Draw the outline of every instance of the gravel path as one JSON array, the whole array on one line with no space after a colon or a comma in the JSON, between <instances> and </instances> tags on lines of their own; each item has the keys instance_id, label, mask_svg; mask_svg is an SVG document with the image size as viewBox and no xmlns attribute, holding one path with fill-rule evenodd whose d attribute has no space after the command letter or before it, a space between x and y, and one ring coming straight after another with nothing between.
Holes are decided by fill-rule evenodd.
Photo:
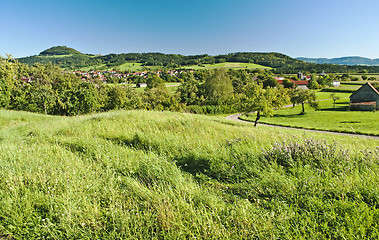
<instances>
[{"instance_id":1,"label":"gravel path","mask_svg":"<svg viewBox=\"0 0 379 240\"><path fill-rule=\"evenodd\" d=\"M372 139L379 140L379 136L374 136L358 134L348 133L333 132L331 131L317 130L305 129L301 128L289 127L275 125L260 123L258 123L258 126L261 125L272 127L288 129L294 129L312 132L325 133L339 135L351 136L356 137L370 138ZM254 124L254 122L252 122L244 120L239 119L239 117L243 114L234 114L226 117L226 119L234 121L242 122L247 123Z\"/></svg>"}]
</instances>

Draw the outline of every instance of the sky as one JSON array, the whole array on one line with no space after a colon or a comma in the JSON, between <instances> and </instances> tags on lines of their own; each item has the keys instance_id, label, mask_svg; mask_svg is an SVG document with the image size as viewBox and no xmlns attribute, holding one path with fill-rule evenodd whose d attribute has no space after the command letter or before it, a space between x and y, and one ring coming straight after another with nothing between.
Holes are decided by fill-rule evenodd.
<instances>
[{"instance_id":1,"label":"sky","mask_svg":"<svg viewBox=\"0 0 379 240\"><path fill-rule=\"evenodd\" d=\"M379 58L379 0L173 0L108 0L104 1L96 0L11 0L0 0L0 55L10 54L17 58L26 56L37 55L44 50L54 46L67 46L84 53L96 54L158 52L188 55L203 54L215 55L236 52L278 52L294 57L327 57L359 56L371 58Z\"/></svg>"}]
</instances>

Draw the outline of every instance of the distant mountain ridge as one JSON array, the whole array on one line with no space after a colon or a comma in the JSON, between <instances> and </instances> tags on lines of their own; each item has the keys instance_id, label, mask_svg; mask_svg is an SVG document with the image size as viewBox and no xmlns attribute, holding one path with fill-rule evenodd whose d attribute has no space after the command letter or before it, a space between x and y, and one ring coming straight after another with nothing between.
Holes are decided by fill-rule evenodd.
<instances>
[{"instance_id":1,"label":"distant mountain ridge","mask_svg":"<svg viewBox=\"0 0 379 240\"><path fill-rule=\"evenodd\" d=\"M57 65L66 70L79 70L85 68L91 70L112 69L116 70L126 63L137 63L141 66L145 67L166 68L170 69L186 67L187 68L192 66L197 67L206 64L211 64L228 62L239 63L251 63L272 68L274 73L280 74L283 73L296 73L300 71L306 71L312 73L319 73L323 71L327 73L337 73L358 72L379 73L379 58L377 66L371 66L361 63L360 65L344 63L346 65L330 64L323 64L311 63L290 57L284 54L275 52L238 52L213 56L206 54L185 56L180 54L166 54L157 52L149 53L127 53L102 55L86 54L69 47L63 46L56 46L43 51L38 55L31 56L17 59L22 63L30 65L37 63L41 64L50 63Z\"/></svg>"},{"instance_id":2,"label":"distant mountain ridge","mask_svg":"<svg viewBox=\"0 0 379 240\"><path fill-rule=\"evenodd\" d=\"M349 57L331 58L313 58L299 57L295 59L311 63L325 64L329 64L350 65L358 65L375 66L379 66L379 58L375 59L366 58L357 56L353 56Z\"/></svg>"}]
</instances>

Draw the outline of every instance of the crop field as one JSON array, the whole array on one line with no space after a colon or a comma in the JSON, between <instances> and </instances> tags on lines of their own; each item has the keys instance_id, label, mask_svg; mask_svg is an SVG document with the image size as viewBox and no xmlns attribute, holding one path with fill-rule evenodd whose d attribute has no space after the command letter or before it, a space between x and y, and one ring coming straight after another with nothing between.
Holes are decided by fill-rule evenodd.
<instances>
[{"instance_id":1,"label":"crop field","mask_svg":"<svg viewBox=\"0 0 379 240\"><path fill-rule=\"evenodd\" d=\"M168 112L140 111L115 111L75 117L48 116L23 112L0 110L0 239L241 239L379 239L379 186L378 141L360 138L272 128L228 121L222 117L216 117Z\"/></svg>"},{"instance_id":2,"label":"crop field","mask_svg":"<svg viewBox=\"0 0 379 240\"><path fill-rule=\"evenodd\" d=\"M186 67L184 68L191 69L207 69L222 68L241 69L273 69L270 67L266 67L261 65L250 63L246 63L230 62L226 62L224 63L210 64L206 64L199 66L195 65Z\"/></svg>"},{"instance_id":3,"label":"crop field","mask_svg":"<svg viewBox=\"0 0 379 240\"><path fill-rule=\"evenodd\" d=\"M306 105L305 109L306 115L298 115L301 111L301 105L295 106L295 108L290 107L281 109L276 111L275 112L273 117L265 117L261 118L260 122L284 126L296 127L300 128L332 131L341 132L366 134L375 135L379 135L379 112L353 111L348 111L349 107L349 99L345 97L351 94L342 93L338 93L335 95L342 97L336 101L336 106L334 109L332 100L319 101L320 106L320 110L316 111L313 109ZM241 117L241 119L255 121L255 114L249 114L251 115ZM315 95L321 94L327 99L324 92L320 92Z\"/></svg>"}]
</instances>

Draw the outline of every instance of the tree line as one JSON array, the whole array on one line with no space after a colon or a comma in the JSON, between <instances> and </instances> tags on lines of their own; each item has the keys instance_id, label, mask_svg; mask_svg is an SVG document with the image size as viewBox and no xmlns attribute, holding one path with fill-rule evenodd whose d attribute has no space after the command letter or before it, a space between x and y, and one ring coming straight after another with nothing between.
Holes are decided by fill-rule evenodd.
<instances>
[{"instance_id":1,"label":"tree line","mask_svg":"<svg viewBox=\"0 0 379 240\"><path fill-rule=\"evenodd\" d=\"M195 113L208 114L258 111L257 123L261 114L272 115L274 109L290 102L295 103L304 103L312 100L311 92L296 90L292 89L293 85L285 87L277 83L271 72L262 70L200 70L193 72L183 72L178 78L182 83L174 94L169 93L165 86L165 80L155 74L151 74L146 78L147 87L142 91L136 91L129 86L120 84L106 84L95 79L84 81L74 74L62 72L62 69L51 64L36 64L29 66L9 57L0 59L0 108L28 111L57 115L75 115L117 109L136 109L159 110L182 111ZM31 81L25 81L24 76L31 76Z\"/></svg>"}]
</instances>

